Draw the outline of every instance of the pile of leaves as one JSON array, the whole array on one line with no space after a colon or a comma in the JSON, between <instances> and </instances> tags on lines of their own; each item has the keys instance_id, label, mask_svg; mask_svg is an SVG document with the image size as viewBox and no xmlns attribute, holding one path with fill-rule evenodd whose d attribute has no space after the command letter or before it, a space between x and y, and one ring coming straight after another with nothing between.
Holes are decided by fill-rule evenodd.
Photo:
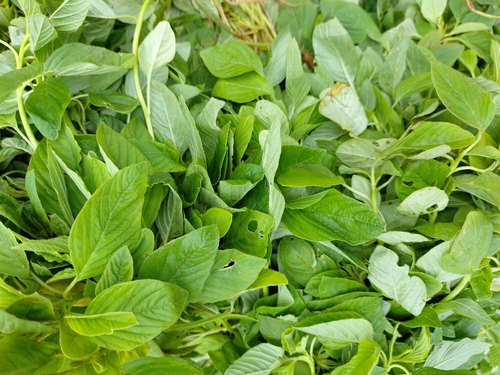
<instances>
[{"instance_id":1,"label":"pile of leaves","mask_svg":"<svg viewBox=\"0 0 500 375\"><path fill-rule=\"evenodd\" d=\"M280 374L284 375L341 374L496 374L500 366L499 284L500 218L500 48L499 27L500 7L497 0L288 0L284 1L160 0L3 0L0 9L0 218L0 374Z\"/></svg>"}]
</instances>

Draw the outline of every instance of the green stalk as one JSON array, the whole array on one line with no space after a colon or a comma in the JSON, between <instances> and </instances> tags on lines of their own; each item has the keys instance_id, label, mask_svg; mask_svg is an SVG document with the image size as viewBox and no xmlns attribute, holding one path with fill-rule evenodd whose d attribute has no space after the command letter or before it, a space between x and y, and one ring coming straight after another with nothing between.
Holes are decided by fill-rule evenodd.
<instances>
[{"instance_id":1,"label":"green stalk","mask_svg":"<svg viewBox=\"0 0 500 375\"><path fill-rule=\"evenodd\" d=\"M235 314L219 314L211 317L199 320L192 322L175 324L163 332L179 330L191 329L199 327L211 322L222 320L231 320L236 319L245 320L243 319L256 320L252 318L245 315Z\"/></svg>"},{"instance_id":2,"label":"green stalk","mask_svg":"<svg viewBox=\"0 0 500 375\"><path fill-rule=\"evenodd\" d=\"M450 165L450 171L449 175L453 174L456 170L458 166L463 159L467 154L470 151L480 142L482 135L484 131L480 130L476 135L474 141L466 148L461 151L455 159Z\"/></svg>"},{"instance_id":3,"label":"green stalk","mask_svg":"<svg viewBox=\"0 0 500 375\"><path fill-rule=\"evenodd\" d=\"M25 109L23 97L24 89L25 87L23 83L16 91L16 94L18 109L22 125L28 139L28 143L34 152L36 150L38 143L30 126L28 117ZM21 44L17 60L16 61L16 68L20 70L23 66L24 60L24 55L28 47L29 39L29 33L30 32L26 31Z\"/></svg>"},{"instance_id":4,"label":"green stalk","mask_svg":"<svg viewBox=\"0 0 500 375\"><path fill-rule=\"evenodd\" d=\"M448 295L441 300L441 302L448 302L452 300L463 291L463 290L468 284L470 280L470 275L465 275L462 279Z\"/></svg>"},{"instance_id":5,"label":"green stalk","mask_svg":"<svg viewBox=\"0 0 500 375\"><path fill-rule=\"evenodd\" d=\"M139 54L139 41L142 27L146 11L149 4L150 0L145 0L142 6L140 13L138 17L133 39L132 52L134 56L133 74L134 78L134 82L137 95L139 101L145 117L146 124L148 131L154 141L154 133L152 124L150 111L146 102L143 94L140 80L139 59L138 52Z\"/></svg>"}]
</instances>

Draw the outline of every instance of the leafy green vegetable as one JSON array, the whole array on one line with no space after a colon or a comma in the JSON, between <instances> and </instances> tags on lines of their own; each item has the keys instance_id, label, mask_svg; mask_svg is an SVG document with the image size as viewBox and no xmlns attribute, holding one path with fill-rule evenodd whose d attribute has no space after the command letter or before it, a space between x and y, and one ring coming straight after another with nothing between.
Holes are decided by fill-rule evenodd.
<instances>
[{"instance_id":1,"label":"leafy green vegetable","mask_svg":"<svg viewBox=\"0 0 500 375\"><path fill-rule=\"evenodd\" d=\"M1 1L0 23L0 374L229 374L311 375L494 374L500 365L498 314L500 231L500 25L500 4L494 0L294 0L280 1L206 0L143 1L137 0Z\"/></svg>"}]
</instances>

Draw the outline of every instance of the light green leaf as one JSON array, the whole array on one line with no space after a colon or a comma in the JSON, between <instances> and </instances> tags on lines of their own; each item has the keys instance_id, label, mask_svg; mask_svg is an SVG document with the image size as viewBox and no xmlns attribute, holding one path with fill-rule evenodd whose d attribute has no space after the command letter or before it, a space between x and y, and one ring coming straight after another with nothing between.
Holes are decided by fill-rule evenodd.
<instances>
[{"instance_id":1,"label":"light green leaf","mask_svg":"<svg viewBox=\"0 0 500 375\"><path fill-rule=\"evenodd\" d=\"M233 249L223 250L218 252L214 263L210 271L210 275L201 292L193 296L193 302L210 303L232 299L250 287L257 278L267 261L264 259L249 255Z\"/></svg>"},{"instance_id":2,"label":"light green leaf","mask_svg":"<svg viewBox=\"0 0 500 375\"><path fill-rule=\"evenodd\" d=\"M41 341L18 335L5 335L0 340L0 351L2 355L0 358L0 364L2 371L6 374L20 375L33 373L43 367L57 351L56 347L51 343L45 341ZM28 357L26 353L30 354Z\"/></svg>"},{"instance_id":3,"label":"light green leaf","mask_svg":"<svg viewBox=\"0 0 500 375\"><path fill-rule=\"evenodd\" d=\"M137 107L139 103L137 99L122 93L113 91L103 91L99 92L90 92L88 98L90 103L95 106L107 108L115 111L121 113L129 113Z\"/></svg>"},{"instance_id":4,"label":"light green leaf","mask_svg":"<svg viewBox=\"0 0 500 375\"><path fill-rule=\"evenodd\" d=\"M337 123L345 130L353 134L358 135L362 133L367 128L368 120L354 88L351 87L344 83L337 83L323 94L319 107L319 112L324 116Z\"/></svg>"},{"instance_id":5,"label":"light green leaf","mask_svg":"<svg viewBox=\"0 0 500 375\"><path fill-rule=\"evenodd\" d=\"M128 328L138 324L137 320L134 314L130 312L110 312L106 313L93 315L66 315L64 318L72 329L79 334L85 336L91 336L108 335L113 334L114 331Z\"/></svg>"},{"instance_id":6,"label":"light green leaf","mask_svg":"<svg viewBox=\"0 0 500 375\"><path fill-rule=\"evenodd\" d=\"M432 186L417 190L404 199L402 203L399 205L398 210L402 213L409 216L418 216L422 214L426 214L443 210L447 207L449 199L446 193L440 189Z\"/></svg>"},{"instance_id":7,"label":"light green leaf","mask_svg":"<svg viewBox=\"0 0 500 375\"><path fill-rule=\"evenodd\" d=\"M425 326L421 328L420 334L413 347L394 357L395 362L406 363L419 363L424 361L427 357L429 353L431 345L431 338L428 326Z\"/></svg>"},{"instance_id":8,"label":"light green leaf","mask_svg":"<svg viewBox=\"0 0 500 375\"><path fill-rule=\"evenodd\" d=\"M24 295L5 282L4 280L0 278L0 309L6 309L12 304L22 298L23 298Z\"/></svg>"},{"instance_id":9,"label":"light green leaf","mask_svg":"<svg viewBox=\"0 0 500 375\"><path fill-rule=\"evenodd\" d=\"M353 356L348 363L338 367L330 375L370 375L378 362L380 350L381 350L380 346L375 342L370 340L362 339L359 343L358 349L356 355Z\"/></svg>"},{"instance_id":10,"label":"light green leaf","mask_svg":"<svg viewBox=\"0 0 500 375\"><path fill-rule=\"evenodd\" d=\"M57 32L49 21L47 17L41 14L34 15L27 16L27 21L29 32L30 41L29 43L32 53L43 47L49 43L57 37Z\"/></svg>"},{"instance_id":11,"label":"light green leaf","mask_svg":"<svg viewBox=\"0 0 500 375\"><path fill-rule=\"evenodd\" d=\"M139 278L157 279L174 283L184 288L192 295L200 292L209 276L217 254L219 242L219 236L218 227L214 225L210 225L191 232L164 245L149 255L144 262L139 273Z\"/></svg>"},{"instance_id":12,"label":"light green leaf","mask_svg":"<svg viewBox=\"0 0 500 375\"><path fill-rule=\"evenodd\" d=\"M5 335L9 335L13 334L17 335L28 334L44 334L51 333L55 330L52 326L43 324L39 322L30 320L20 319L13 315L8 313L0 308L0 333Z\"/></svg>"},{"instance_id":13,"label":"light green leaf","mask_svg":"<svg viewBox=\"0 0 500 375\"><path fill-rule=\"evenodd\" d=\"M385 223L381 217L364 204L352 198L348 197L334 189L330 189L320 197L318 194L318 200L309 204L310 197L305 198L292 202L296 205L305 202L303 208L299 209L293 209L289 206L285 211L282 219L284 223L291 232L298 237L309 240L322 241L340 240L353 244L358 244L372 240L384 231Z\"/></svg>"},{"instance_id":14,"label":"light green leaf","mask_svg":"<svg viewBox=\"0 0 500 375\"><path fill-rule=\"evenodd\" d=\"M177 321L186 304L187 298L187 291L175 285L154 280L136 280L129 282L116 284L105 290L92 300L86 311L85 315L95 315L116 312L129 312L135 314L138 324L125 329L115 330L112 335L92 336L91 340L100 346L113 350L131 350L152 339L165 329Z\"/></svg>"},{"instance_id":15,"label":"light green leaf","mask_svg":"<svg viewBox=\"0 0 500 375\"><path fill-rule=\"evenodd\" d=\"M345 82L354 88L355 77L359 64L359 59L356 52L354 44L349 35L337 18L335 18L327 22L317 25L314 31L313 38L313 45L315 54L315 58L320 66L325 69L334 81Z\"/></svg>"},{"instance_id":16,"label":"light green leaf","mask_svg":"<svg viewBox=\"0 0 500 375\"><path fill-rule=\"evenodd\" d=\"M197 367L192 363L184 359L173 357L144 357L131 360L124 363L121 368L124 370L126 375L149 375L156 374L181 375L203 375L202 370Z\"/></svg>"},{"instance_id":17,"label":"light green leaf","mask_svg":"<svg viewBox=\"0 0 500 375\"><path fill-rule=\"evenodd\" d=\"M100 124L97 129L96 138L99 145L105 153L108 158L120 169L124 168L131 165L145 162L148 160L141 151L130 141L120 134L116 132L109 126L105 124Z\"/></svg>"},{"instance_id":18,"label":"light green leaf","mask_svg":"<svg viewBox=\"0 0 500 375\"><path fill-rule=\"evenodd\" d=\"M272 217L259 211L253 210L244 210L246 211L233 213L233 221L224 241L225 248L235 248L245 253L260 257L266 256L269 239L269 236L273 226L274 222Z\"/></svg>"},{"instance_id":19,"label":"light green leaf","mask_svg":"<svg viewBox=\"0 0 500 375\"><path fill-rule=\"evenodd\" d=\"M254 51L247 45L239 41L232 41L225 44L219 44L204 50L199 53L205 65L212 74L218 78L231 78L250 72L263 73L262 63Z\"/></svg>"},{"instance_id":20,"label":"light green leaf","mask_svg":"<svg viewBox=\"0 0 500 375\"><path fill-rule=\"evenodd\" d=\"M26 254L24 250L15 248L17 241L14 233L1 222L0 223L0 274L21 277L28 277L29 273L29 263ZM1 302L0 304L0 308L3 308ZM0 290L0 296L1 294L1 288Z\"/></svg>"},{"instance_id":21,"label":"light green leaf","mask_svg":"<svg viewBox=\"0 0 500 375\"><path fill-rule=\"evenodd\" d=\"M397 254L390 250L382 246L377 246L370 257L370 263L368 269L368 278L372 284L386 296L396 301L406 310L416 316L419 315L425 306L427 293L425 284L421 279L416 276L408 276L409 268L407 265L401 266L397 265L399 260Z\"/></svg>"},{"instance_id":22,"label":"light green leaf","mask_svg":"<svg viewBox=\"0 0 500 375\"><path fill-rule=\"evenodd\" d=\"M153 73L154 69L161 67L172 61L175 55L175 35L168 21L160 21L150 33L145 38L142 42L139 48L138 58L139 60L139 67L146 76L149 82Z\"/></svg>"},{"instance_id":23,"label":"light green leaf","mask_svg":"<svg viewBox=\"0 0 500 375\"><path fill-rule=\"evenodd\" d=\"M404 137L388 150L400 149L419 150L428 150L445 144L454 149L468 146L474 139L473 134L453 124L445 122L431 122L423 121L408 135Z\"/></svg>"},{"instance_id":24,"label":"light green leaf","mask_svg":"<svg viewBox=\"0 0 500 375\"><path fill-rule=\"evenodd\" d=\"M53 78L47 78L35 88L26 101L26 109L38 130L46 137L53 140L57 138L63 115L67 107L71 100L71 95L67 86L60 80Z\"/></svg>"},{"instance_id":25,"label":"light green leaf","mask_svg":"<svg viewBox=\"0 0 500 375\"><path fill-rule=\"evenodd\" d=\"M436 305L435 309L438 314L441 314L449 311L453 311L454 313L471 319L481 324L486 325L491 325L495 323L490 317L478 303L470 299L460 298L462 299L457 299L447 302L442 302Z\"/></svg>"},{"instance_id":26,"label":"light green leaf","mask_svg":"<svg viewBox=\"0 0 500 375\"><path fill-rule=\"evenodd\" d=\"M478 268L482 259L487 256L493 233L493 226L486 216L480 211L472 211L467 216L462 228L453 241L449 252L444 254L441 259L441 265L447 271L464 275L471 274L474 270Z\"/></svg>"},{"instance_id":27,"label":"light green leaf","mask_svg":"<svg viewBox=\"0 0 500 375\"><path fill-rule=\"evenodd\" d=\"M74 360L80 360L85 359L92 355L98 350L98 346L89 340L89 338L84 336L80 335L70 328L66 320L62 318L60 322L59 341L62 353L67 357Z\"/></svg>"},{"instance_id":28,"label":"light green leaf","mask_svg":"<svg viewBox=\"0 0 500 375\"><path fill-rule=\"evenodd\" d=\"M267 95L272 96L274 93L272 88L266 78L254 72L249 72L235 77L217 80L212 91L212 95L224 99L238 103L245 103L250 102L262 96Z\"/></svg>"},{"instance_id":29,"label":"light green leaf","mask_svg":"<svg viewBox=\"0 0 500 375\"><path fill-rule=\"evenodd\" d=\"M227 233L231 225L232 221L232 214L227 210L222 208L216 207L210 207L204 214L200 215L200 217L204 226L208 226L213 224L217 225L220 238L224 237Z\"/></svg>"},{"instance_id":30,"label":"light green leaf","mask_svg":"<svg viewBox=\"0 0 500 375\"><path fill-rule=\"evenodd\" d=\"M492 345L485 342L481 342L477 340L472 340L468 338L465 338L457 342L449 341L444 341L436 345L428 357L425 362L425 366L443 370L453 370L458 368L465 363L472 357L485 352Z\"/></svg>"},{"instance_id":31,"label":"light green leaf","mask_svg":"<svg viewBox=\"0 0 500 375\"><path fill-rule=\"evenodd\" d=\"M177 98L164 84L153 80L151 84L150 107L153 126L157 137L161 141L167 140L175 146L181 154L188 148L188 143L185 125L185 119Z\"/></svg>"},{"instance_id":32,"label":"light green leaf","mask_svg":"<svg viewBox=\"0 0 500 375\"><path fill-rule=\"evenodd\" d=\"M486 129L491 123L495 115L496 110L490 94L485 91L469 78L457 71L440 63L433 63L431 71L432 79L437 93L442 103L447 107L449 111L469 125L480 130Z\"/></svg>"},{"instance_id":33,"label":"light green leaf","mask_svg":"<svg viewBox=\"0 0 500 375\"><path fill-rule=\"evenodd\" d=\"M334 349L343 347L353 343L358 343L363 340L373 340L373 327L367 320L359 318L353 318L351 319L342 319L313 325L306 327L296 327L295 329L315 336L326 346Z\"/></svg>"},{"instance_id":34,"label":"light green leaf","mask_svg":"<svg viewBox=\"0 0 500 375\"><path fill-rule=\"evenodd\" d=\"M390 231L382 234L377 237L377 239L386 243L390 245L397 245L403 243L417 243L429 241L429 239L419 234L407 232L397 231Z\"/></svg>"},{"instance_id":35,"label":"light green leaf","mask_svg":"<svg viewBox=\"0 0 500 375\"><path fill-rule=\"evenodd\" d=\"M89 0L65 0L52 14L50 17L50 21L58 31L69 32L75 32L83 23L89 10L91 1Z\"/></svg>"},{"instance_id":36,"label":"light green leaf","mask_svg":"<svg viewBox=\"0 0 500 375\"><path fill-rule=\"evenodd\" d=\"M446 8L447 0L422 0L420 8L423 16L430 22L436 25L438 23L438 19L442 16Z\"/></svg>"},{"instance_id":37,"label":"light green leaf","mask_svg":"<svg viewBox=\"0 0 500 375\"><path fill-rule=\"evenodd\" d=\"M96 286L95 291L96 295L113 285L117 284L121 282L131 281L133 277L134 271L133 259L127 246L123 246L112 255L100 279Z\"/></svg>"},{"instance_id":38,"label":"light green leaf","mask_svg":"<svg viewBox=\"0 0 500 375\"><path fill-rule=\"evenodd\" d=\"M79 279L81 280L101 274L104 270L113 253L125 245L132 246L139 240L141 231L141 214L147 183L147 170L144 164L138 164L119 171L99 188L86 203L76 219L71 229L69 238L70 254Z\"/></svg>"},{"instance_id":39,"label":"light green leaf","mask_svg":"<svg viewBox=\"0 0 500 375\"><path fill-rule=\"evenodd\" d=\"M280 347L275 346L267 343L263 343L251 348L227 368L223 375L266 375L271 373L273 369L279 365L281 358L284 354L284 350Z\"/></svg>"}]
</instances>

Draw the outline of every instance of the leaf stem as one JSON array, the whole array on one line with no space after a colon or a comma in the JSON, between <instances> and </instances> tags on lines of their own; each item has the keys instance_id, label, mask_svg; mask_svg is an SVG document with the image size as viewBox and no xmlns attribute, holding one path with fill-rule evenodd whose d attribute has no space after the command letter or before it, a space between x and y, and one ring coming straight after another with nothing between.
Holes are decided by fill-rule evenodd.
<instances>
[{"instance_id":1,"label":"leaf stem","mask_svg":"<svg viewBox=\"0 0 500 375\"><path fill-rule=\"evenodd\" d=\"M376 159L372 165L370 172L371 192L370 201L372 208L375 212L378 212L377 197L377 191L378 193L377 185L377 181L375 175L375 167L378 161Z\"/></svg>"},{"instance_id":2,"label":"leaf stem","mask_svg":"<svg viewBox=\"0 0 500 375\"><path fill-rule=\"evenodd\" d=\"M388 372L393 368L397 368L403 371L405 374L410 375L412 374L404 367L398 364L391 364L389 368L388 368L386 373L390 373Z\"/></svg>"},{"instance_id":3,"label":"leaf stem","mask_svg":"<svg viewBox=\"0 0 500 375\"><path fill-rule=\"evenodd\" d=\"M237 314L221 314L219 315L215 315L211 317L199 320L193 322L185 323L174 324L164 331L165 332L173 331L177 330L190 329L198 327L208 323L213 322L220 320L225 320L238 319L242 320L246 319L251 320L256 320L252 318L245 315Z\"/></svg>"},{"instance_id":4,"label":"leaf stem","mask_svg":"<svg viewBox=\"0 0 500 375\"><path fill-rule=\"evenodd\" d=\"M133 38L132 52L134 56L133 74L134 78L134 82L137 95L139 101L145 117L146 124L148 131L154 141L154 133L151 119L151 115L150 110L146 102L144 97L140 80L139 57L139 41L142 27L146 11L149 4L150 0L144 0L141 10L137 19L137 22Z\"/></svg>"},{"instance_id":5,"label":"leaf stem","mask_svg":"<svg viewBox=\"0 0 500 375\"><path fill-rule=\"evenodd\" d=\"M58 295L63 295L63 292L50 286L47 284L37 276L34 272L30 272L30 277L35 281L41 286L51 292Z\"/></svg>"},{"instance_id":6,"label":"leaf stem","mask_svg":"<svg viewBox=\"0 0 500 375\"><path fill-rule=\"evenodd\" d=\"M475 8L474 4L472 0L466 0L467 7L470 11L479 15L486 18L493 19L500 19L500 15L494 15L483 12Z\"/></svg>"},{"instance_id":7,"label":"leaf stem","mask_svg":"<svg viewBox=\"0 0 500 375\"><path fill-rule=\"evenodd\" d=\"M79 279L76 277L75 277L64 291L63 293L63 297L66 299L68 294L74 286L78 283Z\"/></svg>"},{"instance_id":8,"label":"leaf stem","mask_svg":"<svg viewBox=\"0 0 500 375\"><path fill-rule=\"evenodd\" d=\"M460 294L470 281L470 275L465 275L462 279L449 294L442 299L441 302L448 302L452 300L459 294Z\"/></svg>"},{"instance_id":9,"label":"leaf stem","mask_svg":"<svg viewBox=\"0 0 500 375\"><path fill-rule=\"evenodd\" d=\"M470 151L480 142L482 135L484 131L480 130L476 135L474 141L467 147L461 151L450 165L450 171L449 175L453 174L457 169L458 166L462 160L467 154Z\"/></svg>"},{"instance_id":10,"label":"leaf stem","mask_svg":"<svg viewBox=\"0 0 500 375\"><path fill-rule=\"evenodd\" d=\"M28 143L35 152L38 142L30 126L28 117L25 109L23 97L24 89L24 83L16 90L16 94L18 109L22 125L27 137ZM21 69L23 65L24 61L24 55L28 47L29 39L29 31L27 30L23 38L16 61L16 68Z\"/></svg>"}]
</instances>

